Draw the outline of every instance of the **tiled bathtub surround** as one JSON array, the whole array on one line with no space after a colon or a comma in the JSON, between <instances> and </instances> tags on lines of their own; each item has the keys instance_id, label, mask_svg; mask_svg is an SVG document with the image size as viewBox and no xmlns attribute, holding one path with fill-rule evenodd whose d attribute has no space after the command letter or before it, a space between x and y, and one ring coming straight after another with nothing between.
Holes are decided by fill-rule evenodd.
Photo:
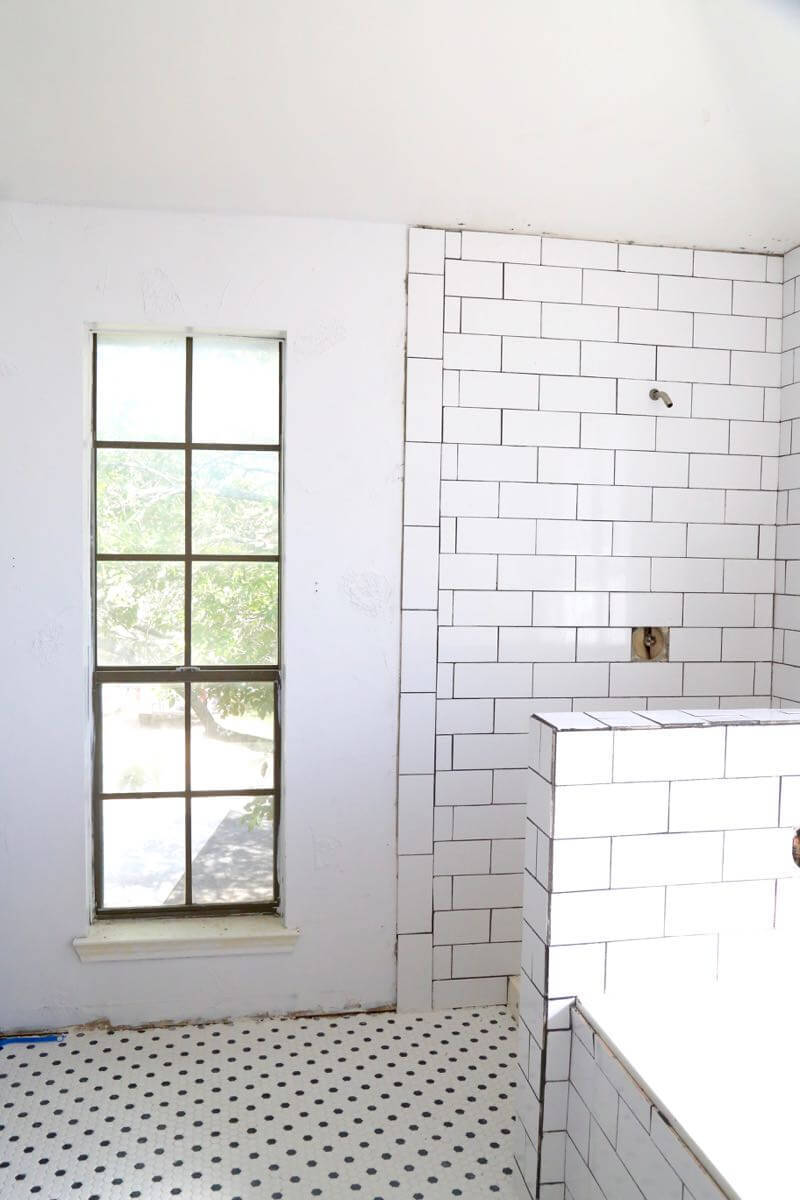
<instances>
[{"instance_id":1,"label":"tiled bathtub surround","mask_svg":"<svg viewBox=\"0 0 800 1200\"><path fill-rule=\"evenodd\" d=\"M773 694L777 703L800 703L800 246L784 256L781 414L777 517L776 578Z\"/></svg>"},{"instance_id":2,"label":"tiled bathtub surround","mask_svg":"<svg viewBox=\"0 0 800 1200\"><path fill-rule=\"evenodd\" d=\"M405 1008L501 1002L519 957L527 724L532 708L559 710L770 703L780 376L782 259L776 257L571 241L553 238L419 229L410 235L399 810L398 1003ZM650 624L672 627L669 663L631 663L631 626ZM648 397L655 383L675 401L671 410Z\"/></svg>"},{"instance_id":3,"label":"tiled bathtub surround","mask_svg":"<svg viewBox=\"0 0 800 1200\"><path fill-rule=\"evenodd\" d=\"M660 712L652 709L629 713L543 714L532 720L530 784L527 826L521 988L520 1118L528 1139L518 1162L533 1196L537 1185L563 1186L570 1006L576 996L688 985L698 988L721 978L735 979L745 955L752 966L755 952L799 920L800 876L791 858L792 832L800 822L800 717L796 711L765 710Z\"/></svg>"}]
</instances>

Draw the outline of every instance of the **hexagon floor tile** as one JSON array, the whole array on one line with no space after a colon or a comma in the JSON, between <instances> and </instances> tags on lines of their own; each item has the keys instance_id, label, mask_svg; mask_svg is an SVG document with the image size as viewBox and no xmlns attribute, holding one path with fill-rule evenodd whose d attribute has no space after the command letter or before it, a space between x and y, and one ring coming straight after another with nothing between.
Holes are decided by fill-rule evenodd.
<instances>
[{"instance_id":1,"label":"hexagon floor tile","mask_svg":"<svg viewBox=\"0 0 800 1200\"><path fill-rule=\"evenodd\" d=\"M69 1031L63 1044L19 1044L0 1047L0 1198L14 1200L35 1196L45 1200L164 1200L176 1196L188 1200L304 1200L311 1197L335 1200L436 1200L516 1195L512 1169L513 1094L516 1030L504 1006L421 1014L366 1014L319 1018L255 1018L163 1028Z\"/></svg>"}]
</instances>

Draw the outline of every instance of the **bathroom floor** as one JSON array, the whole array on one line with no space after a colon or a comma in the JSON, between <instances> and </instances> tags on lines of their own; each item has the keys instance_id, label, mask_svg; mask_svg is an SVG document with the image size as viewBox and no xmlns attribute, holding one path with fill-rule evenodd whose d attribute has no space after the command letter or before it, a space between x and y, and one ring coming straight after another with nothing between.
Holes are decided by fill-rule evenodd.
<instances>
[{"instance_id":1,"label":"bathroom floor","mask_svg":"<svg viewBox=\"0 0 800 1200\"><path fill-rule=\"evenodd\" d=\"M512 1167L513 1094L516 1030L504 1006L423 1014L363 1014L331 1018L248 1019L142 1030L70 1031L63 1044L16 1044L0 1049L0 1198L14 1200L29 1196L63 1200L74 1195L87 1200L155 1200L175 1196L199 1200L238 1200L258 1196L279 1200L362 1196L366 1200L432 1200L515 1195Z\"/></svg>"}]
</instances>

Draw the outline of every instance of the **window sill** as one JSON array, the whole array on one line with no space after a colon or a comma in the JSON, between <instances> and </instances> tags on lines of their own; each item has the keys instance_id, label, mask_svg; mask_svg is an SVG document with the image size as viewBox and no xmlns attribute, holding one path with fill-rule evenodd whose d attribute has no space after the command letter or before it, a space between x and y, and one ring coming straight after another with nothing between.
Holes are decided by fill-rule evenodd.
<instances>
[{"instance_id":1,"label":"window sill","mask_svg":"<svg viewBox=\"0 0 800 1200\"><path fill-rule=\"evenodd\" d=\"M238 915L223 917L151 918L99 921L92 924L87 935L73 939L73 948L81 961L120 961L262 954L289 951L295 946L300 930L285 928L279 917L272 915Z\"/></svg>"}]
</instances>

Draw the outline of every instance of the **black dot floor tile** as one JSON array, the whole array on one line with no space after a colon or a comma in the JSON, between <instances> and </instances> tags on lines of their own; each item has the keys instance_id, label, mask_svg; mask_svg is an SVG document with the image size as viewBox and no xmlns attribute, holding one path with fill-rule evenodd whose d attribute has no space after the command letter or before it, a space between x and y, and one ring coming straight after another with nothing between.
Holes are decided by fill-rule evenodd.
<instances>
[{"instance_id":1,"label":"black dot floor tile","mask_svg":"<svg viewBox=\"0 0 800 1200\"><path fill-rule=\"evenodd\" d=\"M71 1031L63 1044L17 1044L0 1049L0 1199L167 1200L308 1200L435 1200L516 1196L512 1170L513 1091L516 1030L505 1007L424 1014L368 1014L329 1018L248 1019L136 1031Z\"/></svg>"}]
</instances>

